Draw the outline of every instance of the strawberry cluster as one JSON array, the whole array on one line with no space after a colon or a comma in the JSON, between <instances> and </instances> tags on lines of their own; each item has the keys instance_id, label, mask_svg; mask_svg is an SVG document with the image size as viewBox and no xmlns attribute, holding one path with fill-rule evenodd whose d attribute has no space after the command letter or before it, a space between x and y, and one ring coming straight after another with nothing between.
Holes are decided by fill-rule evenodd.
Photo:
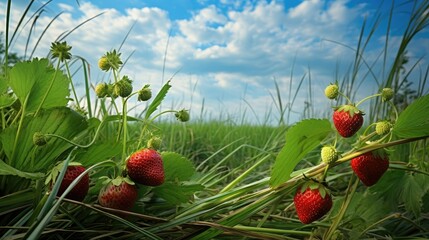
<instances>
[{"instance_id":1,"label":"strawberry cluster","mask_svg":"<svg viewBox=\"0 0 429 240\"><path fill-rule=\"evenodd\" d=\"M294 203L297 215L302 223L308 224L321 218L330 211L332 204L332 195L324 188L327 171L335 162L341 160L340 155L335 147L336 139L334 144L322 147L320 154L322 162L326 163L326 169L320 181L313 179L298 187L294 197ZM352 103L346 96L342 94L337 84L331 84L325 88L325 94L328 99L337 99L340 95L345 97L348 103L334 108L332 118L335 129L339 136L345 139L352 138L362 128L364 121L364 113L358 107L362 102L374 97L381 97L383 102L388 101L393 98L393 91L389 88L382 89L381 93L365 98L356 104ZM376 184L387 170L389 166L389 157L383 149L377 150L366 151L356 157L351 159L350 164L351 168L363 184L368 187ZM384 120L371 125L370 127L375 125L375 129L373 135L361 136L356 145L356 146L365 145L365 141L369 139L369 136L378 136L382 138L378 141L383 141L390 132L393 125L388 121Z\"/></svg>"}]
</instances>

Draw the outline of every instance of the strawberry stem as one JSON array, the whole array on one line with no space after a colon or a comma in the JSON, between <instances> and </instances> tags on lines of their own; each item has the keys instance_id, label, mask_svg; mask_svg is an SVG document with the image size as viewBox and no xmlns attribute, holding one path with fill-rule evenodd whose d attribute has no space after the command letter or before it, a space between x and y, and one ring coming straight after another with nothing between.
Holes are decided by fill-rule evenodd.
<instances>
[{"instance_id":1,"label":"strawberry stem","mask_svg":"<svg viewBox=\"0 0 429 240\"><path fill-rule=\"evenodd\" d=\"M352 101L345 95L341 92L339 92L340 95L344 97L347 101L347 104L352 105Z\"/></svg>"},{"instance_id":2,"label":"strawberry stem","mask_svg":"<svg viewBox=\"0 0 429 240\"><path fill-rule=\"evenodd\" d=\"M373 94L375 95L368 96L359 101L355 106L356 107L357 107L364 102L372 98L376 97L381 96L381 93L377 93L379 94Z\"/></svg>"}]
</instances>

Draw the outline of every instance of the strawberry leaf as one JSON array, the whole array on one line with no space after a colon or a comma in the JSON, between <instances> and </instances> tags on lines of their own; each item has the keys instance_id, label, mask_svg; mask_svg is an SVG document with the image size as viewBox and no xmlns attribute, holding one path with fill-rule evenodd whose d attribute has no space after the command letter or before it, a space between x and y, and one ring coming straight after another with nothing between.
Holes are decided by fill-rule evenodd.
<instances>
[{"instance_id":1,"label":"strawberry leaf","mask_svg":"<svg viewBox=\"0 0 429 240\"><path fill-rule=\"evenodd\" d=\"M403 138L413 138L418 137L429 136L429 95L426 95L416 100L407 107L399 116L393 129L393 133L397 136Z\"/></svg>"},{"instance_id":2,"label":"strawberry leaf","mask_svg":"<svg viewBox=\"0 0 429 240\"><path fill-rule=\"evenodd\" d=\"M428 189L427 184L428 180L428 176L419 174L415 175L405 174L403 180L403 185L401 193L401 198L405 205L406 210L414 214L417 219L421 213L422 203L422 199Z\"/></svg>"},{"instance_id":3,"label":"strawberry leaf","mask_svg":"<svg viewBox=\"0 0 429 240\"><path fill-rule=\"evenodd\" d=\"M149 106L146 113L145 118L148 119L152 113L156 111L156 110L162 102L171 87L170 82L169 80L162 88L159 92L155 98Z\"/></svg>"},{"instance_id":4,"label":"strawberry leaf","mask_svg":"<svg viewBox=\"0 0 429 240\"><path fill-rule=\"evenodd\" d=\"M40 173L34 173L24 172L14 168L1 160L0 161L0 175L10 175L17 176L29 179L40 179L44 177L45 175L46 174Z\"/></svg>"},{"instance_id":5,"label":"strawberry leaf","mask_svg":"<svg viewBox=\"0 0 429 240\"><path fill-rule=\"evenodd\" d=\"M10 71L10 85L13 91L23 105L26 104L25 108L27 112L36 111L40 104L42 104L42 108L48 108L64 106L68 103L69 89L69 84L70 82L66 75L64 75L62 71L58 71L54 69L47 59L35 59L30 62L21 62L16 64ZM50 85L53 80L52 86ZM49 91L48 95L45 94Z\"/></svg>"},{"instance_id":6,"label":"strawberry leaf","mask_svg":"<svg viewBox=\"0 0 429 240\"><path fill-rule=\"evenodd\" d=\"M177 205L181 203L185 203L193 199L193 195L196 191L200 191L204 189L203 185L197 184L176 184L172 182L167 182L162 185L158 187L154 188L154 193L165 200L169 203L173 205Z\"/></svg>"},{"instance_id":7,"label":"strawberry leaf","mask_svg":"<svg viewBox=\"0 0 429 240\"><path fill-rule=\"evenodd\" d=\"M195 168L190 160L177 153L171 152L162 152L161 154L163 161L164 168L165 174L165 181L171 181L175 182L180 181L188 181L193 176L195 172Z\"/></svg>"},{"instance_id":8,"label":"strawberry leaf","mask_svg":"<svg viewBox=\"0 0 429 240\"><path fill-rule=\"evenodd\" d=\"M276 187L291 178L291 173L302 158L320 144L332 130L329 120L325 119L307 119L309 120L304 120L291 127L286 134L286 143L278 155L274 164L271 176L270 183L271 187Z\"/></svg>"}]
</instances>

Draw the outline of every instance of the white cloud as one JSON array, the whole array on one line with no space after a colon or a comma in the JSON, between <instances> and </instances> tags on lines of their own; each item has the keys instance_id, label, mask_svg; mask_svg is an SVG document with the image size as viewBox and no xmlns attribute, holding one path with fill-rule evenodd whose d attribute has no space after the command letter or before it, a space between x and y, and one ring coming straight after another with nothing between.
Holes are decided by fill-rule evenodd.
<instances>
[{"instance_id":1,"label":"white cloud","mask_svg":"<svg viewBox=\"0 0 429 240\"><path fill-rule=\"evenodd\" d=\"M338 62L342 69L348 68L353 59L353 51L341 45L326 40L337 41L348 46L356 46L363 17L368 11L365 4L358 4L343 0L328 1L318 0L305 0L293 7L285 9L285 5L277 1L248 1L237 5L237 1L222 0L221 5L207 5L207 1L200 1L203 7L194 10L188 19L171 20L167 11L156 7L132 8L122 10L97 6L90 2L80 1L80 6L60 3L58 7L66 12L52 23L39 45L36 52L37 56L46 56L51 43L62 33L69 31L86 20L99 14L104 13L81 26L66 38L67 42L73 46L72 53L86 58L91 63L94 82L99 82L102 75L96 68L97 59L108 50L118 48L128 31L132 30L121 50L124 59L133 54L124 68L122 74L129 74L139 88L148 82L156 89L179 69L181 71L173 78L171 95L179 98L184 105L190 105L188 96L192 95L194 105L205 100L214 109L220 99L232 112L240 108L245 108L246 104L235 104L242 101L243 91L253 93L246 98L258 112L264 112L272 100L268 93L274 91L273 77L287 89L290 80L289 75L293 71L293 81L298 81L310 69L317 93L328 83L333 81ZM36 44L38 37L56 14L42 13L38 20L37 26L29 43L30 49ZM14 51L24 52L26 37L30 30L29 25L24 28L19 39L14 46ZM296 107L303 106L308 91L304 90L299 94ZM16 25L22 10L13 8L12 28ZM167 42L168 48L164 77L162 72ZM379 52L369 52L370 60L375 59ZM411 50L414 57L419 51L415 45ZM193 91L189 84L196 84L198 91ZM284 91L285 102L288 98L288 91ZM4 9L4 3L0 2L0 8ZM0 12L0 17L4 19L4 13ZM422 45L428 39L419 41Z\"/></svg>"},{"instance_id":2,"label":"white cloud","mask_svg":"<svg viewBox=\"0 0 429 240\"><path fill-rule=\"evenodd\" d=\"M60 10L65 11L72 12L74 9L74 7L70 5L62 3L58 3L58 6Z\"/></svg>"}]
</instances>

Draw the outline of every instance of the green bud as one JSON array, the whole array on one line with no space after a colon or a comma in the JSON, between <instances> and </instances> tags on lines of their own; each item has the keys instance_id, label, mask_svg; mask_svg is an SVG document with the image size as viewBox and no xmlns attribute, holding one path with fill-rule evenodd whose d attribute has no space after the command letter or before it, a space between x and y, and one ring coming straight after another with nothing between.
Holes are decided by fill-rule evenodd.
<instances>
[{"instance_id":1,"label":"green bud","mask_svg":"<svg viewBox=\"0 0 429 240\"><path fill-rule=\"evenodd\" d=\"M122 79L115 84L114 83L114 88L113 90L115 95L117 95L123 97L128 97L132 92L133 87L132 86L132 81L126 76L125 75Z\"/></svg>"},{"instance_id":2,"label":"green bud","mask_svg":"<svg viewBox=\"0 0 429 240\"><path fill-rule=\"evenodd\" d=\"M139 89L138 96L138 101L145 101L149 100L152 96L152 92L150 88L149 89L149 85L145 85L140 91Z\"/></svg>"},{"instance_id":3,"label":"green bud","mask_svg":"<svg viewBox=\"0 0 429 240\"><path fill-rule=\"evenodd\" d=\"M389 88L383 88L381 94L382 97L382 101L388 101L392 99L394 95L394 93L393 89Z\"/></svg>"},{"instance_id":4,"label":"green bud","mask_svg":"<svg viewBox=\"0 0 429 240\"><path fill-rule=\"evenodd\" d=\"M109 88L108 84L104 83L98 83L100 84L96 85L95 90L96 95L98 98L102 98L108 95L109 93Z\"/></svg>"},{"instance_id":5,"label":"green bud","mask_svg":"<svg viewBox=\"0 0 429 240\"><path fill-rule=\"evenodd\" d=\"M33 136L33 143L38 146L42 146L47 144L47 138L43 133L39 132L35 132Z\"/></svg>"},{"instance_id":6,"label":"green bud","mask_svg":"<svg viewBox=\"0 0 429 240\"><path fill-rule=\"evenodd\" d=\"M325 91L325 96L330 99L334 99L338 97L339 93L339 89L338 85L334 84L331 84L326 87L324 93Z\"/></svg>"},{"instance_id":7,"label":"green bud","mask_svg":"<svg viewBox=\"0 0 429 240\"><path fill-rule=\"evenodd\" d=\"M379 121L381 122L377 122L376 125L375 130L378 135L384 135L390 132L392 125L387 121Z\"/></svg>"},{"instance_id":8,"label":"green bud","mask_svg":"<svg viewBox=\"0 0 429 240\"><path fill-rule=\"evenodd\" d=\"M147 142L147 147L150 148L154 149L156 150L160 148L162 143L162 139L160 137L154 136Z\"/></svg>"},{"instance_id":9,"label":"green bud","mask_svg":"<svg viewBox=\"0 0 429 240\"><path fill-rule=\"evenodd\" d=\"M62 42L53 42L51 46L51 51L53 58L57 58L62 62L64 62L66 60L71 59L71 55L70 51L72 47L68 45L67 45L66 41Z\"/></svg>"},{"instance_id":10,"label":"green bud","mask_svg":"<svg viewBox=\"0 0 429 240\"><path fill-rule=\"evenodd\" d=\"M186 122L189 121L190 117L189 112L187 110L183 109L184 110L181 110L175 113L175 115L178 120L182 122Z\"/></svg>"},{"instance_id":11,"label":"green bud","mask_svg":"<svg viewBox=\"0 0 429 240\"><path fill-rule=\"evenodd\" d=\"M338 158L338 154L335 147L331 146L323 146L321 150L321 157L322 161L328 164L335 162Z\"/></svg>"}]
</instances>

